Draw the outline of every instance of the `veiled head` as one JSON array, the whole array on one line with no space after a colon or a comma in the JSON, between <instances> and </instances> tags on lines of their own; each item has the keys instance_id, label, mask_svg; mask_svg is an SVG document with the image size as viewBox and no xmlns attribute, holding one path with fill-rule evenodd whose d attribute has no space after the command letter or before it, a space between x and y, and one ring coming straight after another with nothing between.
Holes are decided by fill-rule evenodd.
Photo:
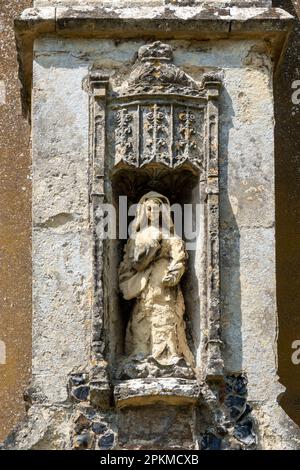
<instances>
[{"instance_id":1,"label":"veiled head","mask_svg":"<svg viewBox=\"0 0 300 470\"><path fill-rule=\"evenodd\" d=\"M138 204L134 221L133 226L135 232L139 232L151 226L155 227L161 230L161 231L170 235L174 233L174 226L171 215L171 211L169 199L163 195L157 192L151 191L144 195L140 200Z\"/></svg>"}]
</instances>

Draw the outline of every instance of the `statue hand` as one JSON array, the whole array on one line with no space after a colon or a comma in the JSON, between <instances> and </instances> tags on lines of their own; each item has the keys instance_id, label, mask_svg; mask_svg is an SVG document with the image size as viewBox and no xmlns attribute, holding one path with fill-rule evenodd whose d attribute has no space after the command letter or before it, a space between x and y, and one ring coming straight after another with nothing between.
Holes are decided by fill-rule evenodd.
<instances>
[{"instance_id":1,"label":"statue hand","mask_svg":"<svg viewBox=\"0 0 300 470\"><path fill-rule=\"evenodd\" d=\"M175 286L179 283L184 272L184 267L183 265L179 263L175 264L171 263L169 267L167 272L163 278L162 282L164 285L171 286L169 287Z\"/></svg>"},{"instance_id":2,"label":"statue hand","mask_svg":"<svg viewBox=\"0 0 300 470\"><path fill-rule=\"evenodd\" d=\"M148 245L144 246L143 245L139 246L136 247L133 258L133 266L137 271L141 271L147 268L149 265L154 259L160 247L160 245L158 241L152 241L152 243Z\"/></svg>"},{"instance_id":3,"label":"statue hand","mask_svg":"<svg viewBox=\"0 0 300 470\"><path fill-rule=\"evenodd\" d=\"M163 284L170 287L176 286L179 282L178 276L176 272L168 272L164 277L162 281Z\"/></svg>"}]
</instances>

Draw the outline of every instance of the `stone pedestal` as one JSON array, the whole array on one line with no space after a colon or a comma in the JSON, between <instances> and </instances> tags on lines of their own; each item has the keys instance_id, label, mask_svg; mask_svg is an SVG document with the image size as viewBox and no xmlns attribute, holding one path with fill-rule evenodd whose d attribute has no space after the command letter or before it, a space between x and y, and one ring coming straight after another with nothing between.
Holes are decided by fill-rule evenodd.
<instances>
[{"instance_id":1,"label":"stone pedestal","mask_svg":"<svg viewBox=\"0 0 300 470\"><path fill-rule=\"evenodd\" d=\"M196 380L191 380L166 378L164 379L138 379L125 381L115 384L114 391L114 397L117 408L122 408L134 406L143 406L161 404L167 404L176 406L195 405L199 402L200 394L200 388Z\"/></svg>"},{"instance_id":2,"label":"stone pedestal","mask_svg":"<svg viewBox=\"0 0 300 470\"><path fill-rule=\"evenodd\" d=\"M40 1L15 21L23 88L23 105L32 119L33 164L33 378L26 395L28 417L5 442L6 448L59 449L167 449L288 449L299 448L300 432L278 405L278 397L282 391L277 375L276 349L277 329L275 285L273 72L293 22L292 17L282 10L273 8L270 1L119 1ZM118 212L118 198L125 195L136 200L140 191L148 189L172 193L175 202L197 204L201 207L200 230L190 251L187 275L183 283L189 344L196 362L194 379L164 376L119 380L116 375L119 359L123 354L126 306L120 299L117 273L123 245L117 240L102 240L103 203L112 203ZM167 116L173 116L172 141L168 141L168 148L180 141L185 148L184 163L173 151L170 161L152 161L152 167L139 164L145 155L121 124L114 113L128 114L133 123L143 115L141 108L161 106ZM193 107L196 123L193 143L175 138L180 122L183 106L187 114ZM144 141L141 130L137 142Z\"/></svg>"}]
</instances>

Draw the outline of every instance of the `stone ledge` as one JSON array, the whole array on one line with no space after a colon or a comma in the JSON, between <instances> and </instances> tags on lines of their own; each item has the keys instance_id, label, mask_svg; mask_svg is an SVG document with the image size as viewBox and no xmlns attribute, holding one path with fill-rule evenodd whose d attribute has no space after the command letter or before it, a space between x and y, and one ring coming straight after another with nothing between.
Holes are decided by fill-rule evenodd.
<instances>
[{"instance_id":1,"label":"stone ledge","mask_svg":"<svg viewBox=\"0 0 300 470\"><path fill-rule=\"evenodd\" d=\"M114 395L115 403L117 408L122 408L130 406L143 406L161 403L176 406L197 404L200 396L200 388L196 380L192 380L168 378L163 379L141 379L129 380L121 382L116 382L114 390Z\"/></svg>"},{"instance_id":2,"label":"stone ledge","mask_svg":"<svg viewBox=\"0 0 300 470\"><path fill-rule=\"evenodd\" d=\"M243 7L266 6L270 7L272 4L272 0L34 0L34 6L49 6L49 4L55 6L66 6L70 5L74 6L91 5L107 6L130 7L144 3L151 7L155 6L174 5L182 7L183 6L207 6L211 5L220 7L233 6Z\"/></svg>"},{"instance_id":3,"label":"stone ledge","mask_svg":"<svg viewBox=\"0 0 300 470\"><path fill-rule=\"evenodd\" d=\"M212 39L220 37L233 36L235 31L246 34L250 32L262 33L268 33L280 31L285 31L290 28L294 18L282 9L276 8L264 8L256 7L244 8L232 7L228 8L200 7L163 7L151 8L147 7L125 8L87 7L54 7L32 8L26 10L15 21L15 28L18 34L54 32L61 35L72 35L88 37L136 37L144 34L159 37L180 37L188 39Z\"/></svg>"}]
</instances>

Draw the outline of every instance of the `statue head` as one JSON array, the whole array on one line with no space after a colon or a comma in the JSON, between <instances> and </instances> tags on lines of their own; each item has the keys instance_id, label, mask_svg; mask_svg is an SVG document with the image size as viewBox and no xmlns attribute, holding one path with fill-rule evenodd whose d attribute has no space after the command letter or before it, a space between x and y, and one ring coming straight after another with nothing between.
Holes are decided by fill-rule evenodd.
<instances>
[{"instance_id":1,"label":"statue head","mask_svg":"<svg viewBox=\"0 0 300 470\"><path fill-rule=\"evenodd\" d=\"M159 224L159 221L161 209L161 203L160 199L154 197L145 201L145 207L146 217L150 223L151 224L155 225Z\"/></svg>"},{"instance_id":2,"label":"statue head","mask_svg":"<svg viewBox=\"0 0 300 470\"><path fill-rule=\"evenodd\" d=\"M169 235L174 234L174 226L171 215L171 209L169 199L161 194L151 191L144 195L140 200L137 207L133 228L134 232L139 232L151 226L161 230L166 236Z\"/></svg>"}]
</instances>

